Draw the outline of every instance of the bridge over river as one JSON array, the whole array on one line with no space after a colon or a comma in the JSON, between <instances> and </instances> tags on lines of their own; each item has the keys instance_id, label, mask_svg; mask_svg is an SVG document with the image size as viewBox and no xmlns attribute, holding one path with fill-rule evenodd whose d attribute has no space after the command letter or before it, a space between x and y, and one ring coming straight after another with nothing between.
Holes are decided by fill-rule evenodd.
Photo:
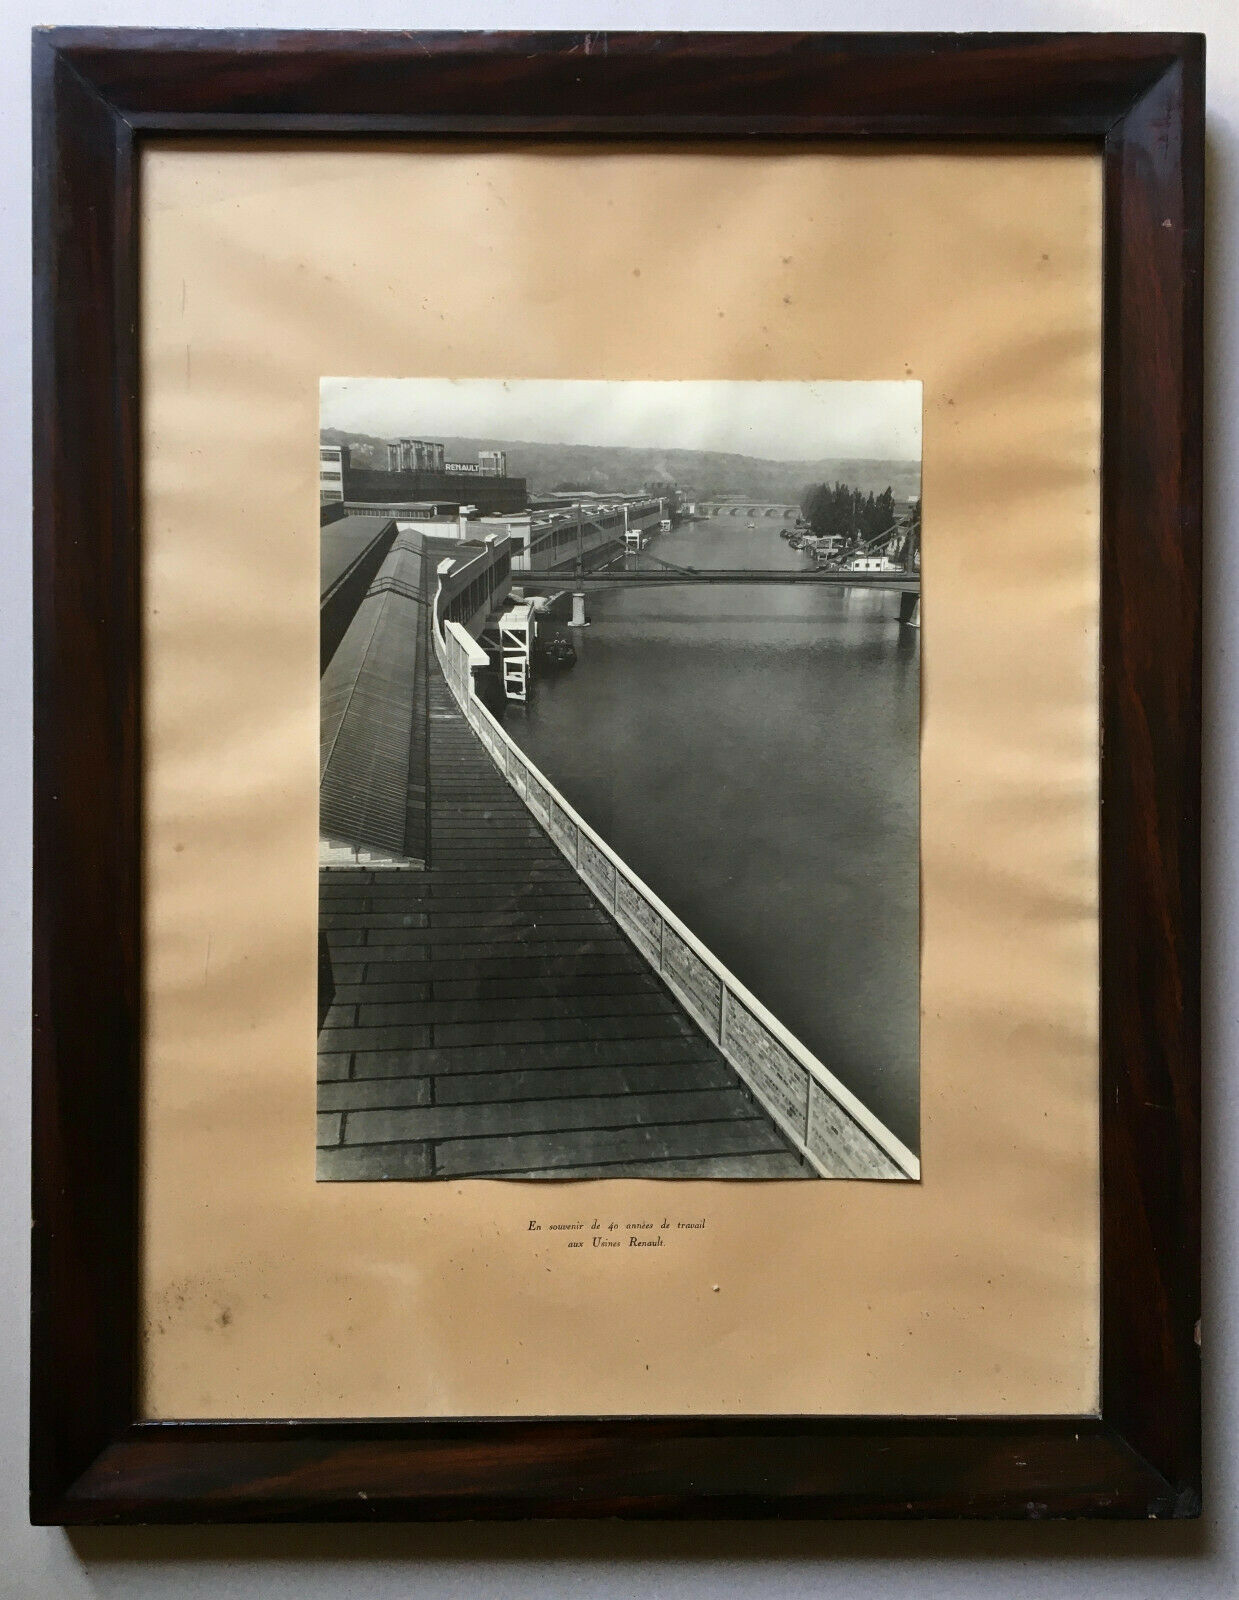
<instances>
[{"instance_id":1,"label":"bridge over river","mask_svg":"<svg viewBox=\"0 0 1239 1600\"><path fill-rule=\"evenodd\" d=\"M693 501L693 514L705 517L720 517L757 519L768 518L791 521L800 515L801 509L798 504L784 503L754 502L746 500Z\"/></svg>"},{"instance_id":2,"label":"bridge over river","mask_svg":"<svg viewBox=\"0 0 1239 1600\"><path fill-rule=\"evenodd\" d=\"M615 564L602 568L589 569L578 566L557 569L552 573L522 573L518 579L522 588L531 592L558 591L566 587L588 589L625 586L638 588L688 584L809 585L827 588L895 591L920 594L921 581L919 571L837 571L821 569L794 571L743 568L689 569L661 563L642 565Z\"/></svg>"},{"instance_id":3,"label":"bridge over river","mask_svg":"<svg viewBox=\"0 0 1239 1600\"><path fill-rule=\"evenodd\" d=\"M862 571L836 571L817 567L795 570L761 568L689 567L665 561L647 550L638 555L620 555L604 566L590 568L580 564L558 568L552 573L520 573L521 587L529 594L556 594L568 589L574 594L573 624L584 624L586 593L620 589L651 589L686 585L763 587L809 586L820 589L891 592L899 594L899 620L919 627L920 570Z\"/></svg>"}]
</instances>

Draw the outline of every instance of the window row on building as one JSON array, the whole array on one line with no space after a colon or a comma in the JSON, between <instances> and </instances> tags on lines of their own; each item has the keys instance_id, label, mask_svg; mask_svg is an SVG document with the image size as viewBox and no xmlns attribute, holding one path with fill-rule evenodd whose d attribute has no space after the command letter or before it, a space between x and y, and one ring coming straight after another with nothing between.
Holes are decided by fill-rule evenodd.
<instances>
[{"instance_id":1,"label":"window row on building","mask_svg":"<svg viewBox=\"0 0 1239 1600\"><path fill-rule=\"evenodd\" d=\"M492 596L511 576L511 560L510 551L506 550L490 564L462 590L448 602L445 608L445 619L468 626L482 609L492 610Z\"/></svg>"},{"instance_id":2,"label":"window row on building","mask_svg":"<svg viewBox=\"0 0 1239 1600\"><path fill-rule=\"evenodd\" d=\"M347 447L336 445L320 445L319 485L320 493L320 504L343 501L343 471L347 461Z\"/></svg>"}]
</instances>

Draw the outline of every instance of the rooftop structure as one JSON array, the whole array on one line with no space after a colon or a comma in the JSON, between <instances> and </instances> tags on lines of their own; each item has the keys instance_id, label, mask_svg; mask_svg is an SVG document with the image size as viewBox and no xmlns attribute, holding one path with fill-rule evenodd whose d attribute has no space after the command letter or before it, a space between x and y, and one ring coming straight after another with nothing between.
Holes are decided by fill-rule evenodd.
<instances>
[{"instance_id":1,"label":"rooftop structure","mask_svg":"<svg viewBox=\"0 0 1239 1600\"><path fill-rule=\"evenodd\" d=\"M378 527L374 516L345 514L324 525L320 530L320 598L325 601L340 582L344 580L357 561L393 519L390 515L380 516Z\"/></svg>"},{"instance_id":2,"label":"rooftop structure","mask_svg":"<svg viewBox=\"0 0 1239 1600\"><path fill-rule=\"evenodd\" d=\"M408 438L403 438L387 445L387 469L392 472L440 471L444 470L444 446L440 443Z\"/></svg>"}]
</instances>

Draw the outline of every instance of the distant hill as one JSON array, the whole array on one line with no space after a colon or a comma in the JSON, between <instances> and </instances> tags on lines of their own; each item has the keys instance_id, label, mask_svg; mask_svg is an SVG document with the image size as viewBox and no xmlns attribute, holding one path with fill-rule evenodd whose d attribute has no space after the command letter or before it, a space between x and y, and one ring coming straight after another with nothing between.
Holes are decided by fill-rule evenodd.
<instances>
[{"instance_id":1,"label":"distant hill","mask_svg":"<svg viewBox=\"0 0 1239 1600\"><path fill-rule=\"evenodd\" d=\"M814 460L776 461L732 453L503 440L491 437L443 437L448 459L473 460L481 449L504 449L510 475L527 479L531 493L543 493L563 487L615 492L658 481L672 483L700 499L744 495L760 500L798 502L807 485L840 480L868 494L891 486L897 499L915 498L920 492L920 465L917 461L827 457ZM330 428L322 431L323 442L351 445L358 466L385 465L384 439Z\"/></svg>"}]
</instances>

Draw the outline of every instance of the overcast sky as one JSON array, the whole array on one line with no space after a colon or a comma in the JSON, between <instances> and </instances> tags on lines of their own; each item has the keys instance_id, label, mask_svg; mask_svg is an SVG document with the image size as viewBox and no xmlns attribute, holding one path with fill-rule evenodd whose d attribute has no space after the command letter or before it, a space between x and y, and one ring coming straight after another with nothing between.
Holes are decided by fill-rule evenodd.
<instances>
[{"instance_id":1,"label":"overcast sky","mask_svg":"<svg viewBox=\"0 0 1239 1600\"><path fill-rule=\"evenodd\" d=\"M682 382L324 378L321 383L321 426L391 438L404 436L435 441L452 435L503 440L722 451L778 460L860 457L921 460L921 385L920 381L730 382Z\"/></svg>"}]
</instances>

